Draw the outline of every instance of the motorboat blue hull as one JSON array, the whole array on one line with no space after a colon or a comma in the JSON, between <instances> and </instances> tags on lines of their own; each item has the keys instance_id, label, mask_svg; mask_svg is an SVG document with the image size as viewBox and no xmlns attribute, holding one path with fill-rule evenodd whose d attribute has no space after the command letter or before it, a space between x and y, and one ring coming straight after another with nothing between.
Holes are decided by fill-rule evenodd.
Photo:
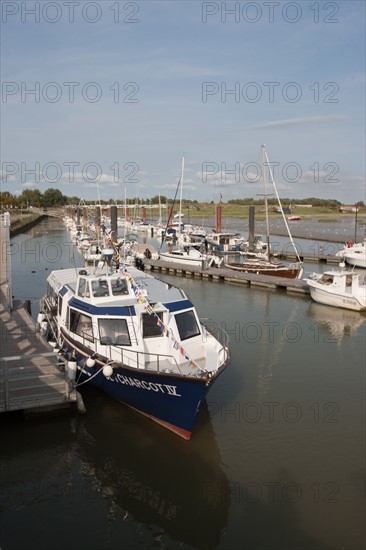
<instances>
[{"instance_id":1,"label":"motorboat blue hull","mask_svg":"<svg viewBox=\"0 0 366 550\"><path fill-rule=\"evenodd\" d=\"M129 368L119 367L114 367L112 376L108 379L103 373L101 366L97 364L91 368L82 365L82 360L79 367L80 377L78 382L88 379L90 383L97 387L111 397L143 414L186 439L190 439L197 415L201 404L204 400L210 385L210 381L206 381L195 378L189 379L181 377L161 374L150 374L145 371L133 371Z\"/></svg>"}]
</instances>

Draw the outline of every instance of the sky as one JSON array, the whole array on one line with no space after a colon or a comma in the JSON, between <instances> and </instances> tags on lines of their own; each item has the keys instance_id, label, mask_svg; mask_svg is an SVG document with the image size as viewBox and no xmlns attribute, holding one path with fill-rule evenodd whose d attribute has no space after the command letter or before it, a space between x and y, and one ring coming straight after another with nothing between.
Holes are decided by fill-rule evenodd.
<instances>
[{"instance_id":1,"label":"sky","mask_svg":"<svg viewBox=\"0 0 366 550\"><path fill-rule=\"evenodd\" d=\"M314 197L336 199L348 205L365 198L365 1L232 2L168 1L29 1L1 1L1 188L16 194L27 188L44 190L55 186L65 195L91 200L112 198L122 203L125 196L147 198L157 195L174 196L184 157L183 194L186 199L204 201L254 197L264 192L261 145L265 143L275 182L281 197L298 198Z\"/></svg>"}]
</instances>

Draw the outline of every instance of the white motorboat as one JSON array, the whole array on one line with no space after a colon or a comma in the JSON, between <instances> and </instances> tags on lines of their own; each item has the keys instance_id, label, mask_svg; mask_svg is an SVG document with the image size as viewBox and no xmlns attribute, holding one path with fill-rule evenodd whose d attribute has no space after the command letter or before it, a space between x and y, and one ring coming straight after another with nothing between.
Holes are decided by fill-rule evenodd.
<instances>
[{"instance_id":1,"label":"white motorboat","mask_svg":"<svg viewBox=\"0 0 366 550\"><path fill-rule=\"evenodd\" d=\"M174 250L170 247L169 247L167 252L159 252L159 259L169 262L182 264L188 266L194 266L202 268L209 267L220 267L224 259L211 254L205 253L200 250L200 245L185 245L183 248Z\"/></svg>"},{"instance_id":2,"label":"white motorboat","mask_svg":"<svg viewBox=\"0 0 366 550\"><path fill-rule=\"evenodd\" d=\"M341 257L350 265L363 268L366 268L366 237L362 242L356 243L348 242L344 247L344 248L338 251L336 255Z\"/></svg>"},{"instance_id":3,"label":"white motorboat","mask_svg":"<svg viewBox=\"0 0 366 550\"><path fill-rule=\"evenodd\" d=\"M312 299L319 303L348 309L358 311L362 311L366 310L366 291L365 278L358 273L353 271L344 269L344 264L341 264L339 270L333 270L327 271L322 274L313 273L309 278L304 279L308 285Z\"/></svg>"},{"instance_id":4,"label":"white motorboat","mask_svg":"<svg viewBox=\"0 0 366 550\"><path fill-rule=\"evenodd\" d=\"M219 327L214 335L199 319L194 306L183 290L159 280L132 267L113 267L109 251L95 268L55 270L48 276L48 294L42 299L39 326L46 338L56 343L59 350L68 360L68 374L77 389L81 384L91 383L115 399L129 406L186 439L190 438L200 406L212 384L221 374L230 361L226 334Z\"/></svg>"}]
</instances>

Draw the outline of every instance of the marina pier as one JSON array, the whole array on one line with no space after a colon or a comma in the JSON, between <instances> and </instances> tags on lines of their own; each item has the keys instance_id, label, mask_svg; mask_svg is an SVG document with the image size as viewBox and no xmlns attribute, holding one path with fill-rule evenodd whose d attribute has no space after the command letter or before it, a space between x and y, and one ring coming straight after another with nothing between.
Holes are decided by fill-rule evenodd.
<instances>
[{"instance_id":1,"label":"marina pier","mask_svg":"<svg viewBox=\"0 0 366 550\"><path fill-rule=\"evenodd\" d=\"M59 357L52 351L43 338L36 330L36 326L25 305L18 301L13 301L11 287L10 223L10 218L8 214L0 215L0 233L1 251L0 274L0 323L1 345L0 370L0 412L7 412L21 410L31 413L40 413L68 407L76 401L76 392L71 389L64 360Z\"/></svg>"},{"instance_id":2,"label":"marina pier","mask_svg":"<svg viewBox=\"0 0 366 550\"><path fill-rule=\"evenodd\" d=\"M294 292L302 294L310 294L306 283L300 279L289 279L282 277L277 277L265 275L241 272L235 271L228 268L208 268L189 266L174 262L175 263L159 260L151 260L145 259L144 264L147 268L152 270L179 276L194 277L217 281L240 284L249 285L256 287L262 287L270 289L281 289L290 292Z\"/></svg>"}]
</instances>

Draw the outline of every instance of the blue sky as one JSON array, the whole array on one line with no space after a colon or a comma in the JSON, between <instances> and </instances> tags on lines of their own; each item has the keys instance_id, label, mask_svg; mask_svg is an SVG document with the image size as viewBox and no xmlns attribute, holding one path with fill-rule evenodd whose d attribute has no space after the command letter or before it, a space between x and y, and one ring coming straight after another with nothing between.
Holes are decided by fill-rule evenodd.
<instances>
[{"instance_id":1,"label":"blue sky","mask_svg":"<svg viewBox=\"0 0 366 550\"><path fill-rule=\"evenodd\" d=\"M234 2L164 1L120 2L106 0L102 2L2 2L2 64L1 143L2 189L19 193L25 188L58 187L65 195L77 195L86 199L109 198L123 200L126 188L127 196L149 197L160 193L172 197L180 174L181 158L185 155L184 196L190 199L210 200L250 197L262 192L260 144L265 143L281 196L295 198L311 197L334 198L346 203L365 200L365 5L364 1L318 2Z\"/></svg>"}]
</instances>

